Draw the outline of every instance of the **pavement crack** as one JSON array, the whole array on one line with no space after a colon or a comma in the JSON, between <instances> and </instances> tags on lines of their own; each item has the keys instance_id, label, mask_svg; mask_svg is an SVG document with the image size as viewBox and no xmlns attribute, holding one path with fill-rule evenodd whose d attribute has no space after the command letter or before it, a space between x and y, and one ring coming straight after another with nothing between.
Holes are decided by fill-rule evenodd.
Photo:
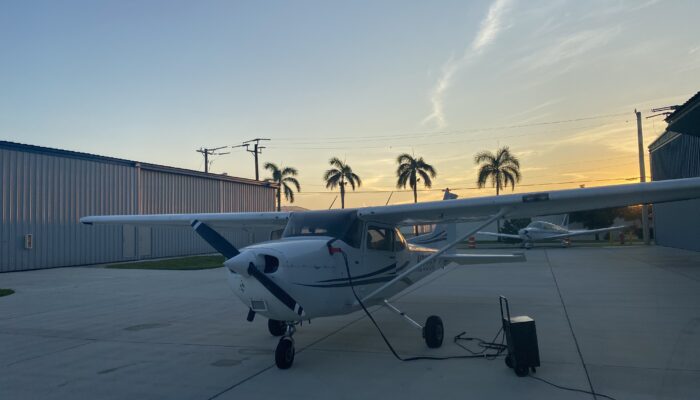
<instances>
[{"instance_id":1,"label":"pavement crack","mask_svg":"<svg viewBox=\"0 0 700 400\"><path fill-rule=\"evenodd\" d=\"M576 336L573 327L571 320L569 315L557 280L547 251L546 249L543 249L546 261L549 267L551 275L553 279L567 322L573 339L575 344L578 355L585 373L588 384L592 395L594 399L597 399L596 393L593 386L587 367L585 362Z\"/></svg>"},{"instance_id":2,"label":"pavement crack","mask_svg":"<svg viewBox=\"0 0 700 400\"><path fill-rule=\"evenodd\" d=\"M18 360L9 364L6 364L7 367L28 361L34 360L40 358L51 355L66 351L80 347L90 344L94 342L93 340L85 339L80 340L89 340L84 343L82 343L64 348L55 351L44 353L39 355Z\"/></svg>"},{"instance_id":3,"label":"pavement crack","mask_svg":"<svg viewBox=\"0 0 700 400\"><path fill-rule=\"evenodd\" d=\"M224 394L249 381L269 370L276 366L273 364L262 369L219 392L208 398L208 400L212 400ZM367 316L363 313L361 316L343 325L335 330L320 338L314 341L308 345L297 351L296 354L299 354L317 344L346 328L361 320Z\"/></svg>"}]
</instances>

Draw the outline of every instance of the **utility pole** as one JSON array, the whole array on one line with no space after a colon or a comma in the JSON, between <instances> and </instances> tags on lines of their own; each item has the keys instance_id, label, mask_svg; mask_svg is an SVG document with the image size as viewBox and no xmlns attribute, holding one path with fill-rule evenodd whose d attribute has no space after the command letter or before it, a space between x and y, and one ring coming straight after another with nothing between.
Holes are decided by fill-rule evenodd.
<instances>
[{"instance_id":1,"label":"utility pole","mask_svg":"<svg viewBox=\"0 0 700 400\"><path fill-rule=\"evenodd\" d=\"M645 161L643 145L643 134L642 127L641 112L635 109L637 126L638 144L640 172L640 182L646 182ZM648 216L648 204L642 204L642 220L643 240L646 245L650 245L649 219Z\"/></svg>"},{"instance_id":2,"label":"utility pole","mask_svg":"<svg viewBox=\"0 0 700 400\"><path fill-rule=\"evenodd\" d=\"M204 165L205 173L209 173L209 156L218 155L222 155L229 154L229 152L221 153L222 152L217 153L217 151L225 148L228 146L221 146L223 147L211 148L201 148L195 151L201 153L202 153L204 157Z\"/></svg>"},{"instance_id":3,"label":"utility pole","mask_svg":"<svg viewBox=\"0 0 700 400\"><path fill-rule=\"evenodd\" d=\"M259 168L258 155L262 153L262 149L267 148L260 145L260 141L268 141L271 139L265 138L255 138L255 139L244 141L241 145L231 146L231 148L245 147L245 150L253 154L254 158L255 166L255 180L259 180ZM250 148L252 145L252 149Z\"/></svg>"}]
</instances>

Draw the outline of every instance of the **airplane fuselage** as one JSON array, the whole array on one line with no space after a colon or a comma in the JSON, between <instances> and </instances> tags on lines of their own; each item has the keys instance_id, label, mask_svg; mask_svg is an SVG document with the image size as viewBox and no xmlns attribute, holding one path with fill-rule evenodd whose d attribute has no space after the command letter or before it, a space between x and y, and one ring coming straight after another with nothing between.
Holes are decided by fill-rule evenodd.
<instances>
[{"instance_id":1,"label":"airplane fuselage","mask_svg":"<svg viewBox=\"0 0 700 400\"><path fill-rule=\"evenodd\" d=\"M404 243L403 248L390 251L373 250L364 245L357 249L340 240L334 240L331 246L335 250L329 250L330 237L299 237L266 242L243 248L239 256L226 262L225 271L232 289L238 298L252 310L270 319L289 321L297 321L326 316L347 314L361 308L352 291L351 284L359 297L362 298L392 279L399 273L421 261L436 250ZM303 316L288 307L266 289L258 280L239 272L246 266L241 263L254 263L272 280L305 308ZM448 263L437 259L414 272L404 286L396 287L392 293L387 293L385 297L390 297ZM348 269L351 273L352 281L348 278Z\"/></svg>"}]
</instances>

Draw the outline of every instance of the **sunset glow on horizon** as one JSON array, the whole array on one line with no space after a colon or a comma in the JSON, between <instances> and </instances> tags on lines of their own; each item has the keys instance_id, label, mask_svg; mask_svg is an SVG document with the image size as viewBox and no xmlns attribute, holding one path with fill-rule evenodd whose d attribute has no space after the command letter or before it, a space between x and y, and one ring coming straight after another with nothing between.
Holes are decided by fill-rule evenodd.
<instances>
[{"instance_id":1,"label":"sunset glow on horizon","mask_svg":"<svg viewBox=\"0 0 700 400\"><path fill-rule=\"evenodd\" d=\"M696 92L700 70L700 26L695 23L700 3L691 1L642 1L598 2L493 0L474 2L249 2L172 4L162 1L142 3L100 2L3 2L0 18L0 47L4 55L0 70L0 139L199 170L204 170L199 148L238 145L249 138L269 138L260 157L261 179L268 176L261 166L267 161L297 168L302 189L292 205L312 209L328 209L338 192L326 189L322 177L332 156L346 161L363 180L358 192L347 191L347 208L413 202L412 191L396 189L396 157L403 152L422 157L439 172L430 191L419 185L418 201L440 200L446 187L463 198L496 194L490 186L476 190L475 153L507 146L521 161L522 181L504 194L638 182L639 174L635 109L642 110L645 148L667 127L661 117L647 119L651 108L683 103ZM212 159L211 172L254 178L253 156L240 147Z\"/></svg>"}]
</instances>

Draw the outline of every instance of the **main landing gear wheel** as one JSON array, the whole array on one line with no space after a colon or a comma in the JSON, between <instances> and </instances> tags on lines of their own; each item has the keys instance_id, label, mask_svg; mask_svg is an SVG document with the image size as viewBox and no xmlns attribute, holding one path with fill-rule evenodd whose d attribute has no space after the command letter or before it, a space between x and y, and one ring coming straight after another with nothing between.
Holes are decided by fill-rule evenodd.
<instances>
[{"instance_id":1,"label":"main landing gear wheel","mask_svg":"<svg viewBox=\"0 0 700 400\"><path fill-rule=\"evenodd\" d=\"M515 374L519 377L524 377L528 375L528 367L519 366L515 366L514 371L515 369Z\"/></svg>"},{"instance_id":2,"label":"main landing gear wheel","mask_svg":"<svg viewBox=\"0 0 700 400\"><path fill-rule=\"evenodd\" d=\"M286 323L282 321L272 319L268 319L268 328L270 335L278 337L283 335L286 333L287 327Z\"/></svg>"},{"instance_id":3,"label":"main landing gear wheel","mask_svg":"<svg viewBox=\"0 0 700 400\"><path fill-rule=\"evenodd\" d=\"M437 348L441 347L443 341L444 335L444 327L441 319L437 316L429 316L423 328L423 336L428 347L431 348Z\"/></svg>"},{"instance_id":4,"label":"main landing gear wheel","mask_svg":"<svg viewBox=\"0 0 700 400\"><path fill-rule=\"evenodd\" d=\"M291 337L286 336L281 338L276 349L275 354L275 360L276 364L279 369L287 369L291 367L293 363L295 354L294 342Z\"/></svg>"}]
</instances>

